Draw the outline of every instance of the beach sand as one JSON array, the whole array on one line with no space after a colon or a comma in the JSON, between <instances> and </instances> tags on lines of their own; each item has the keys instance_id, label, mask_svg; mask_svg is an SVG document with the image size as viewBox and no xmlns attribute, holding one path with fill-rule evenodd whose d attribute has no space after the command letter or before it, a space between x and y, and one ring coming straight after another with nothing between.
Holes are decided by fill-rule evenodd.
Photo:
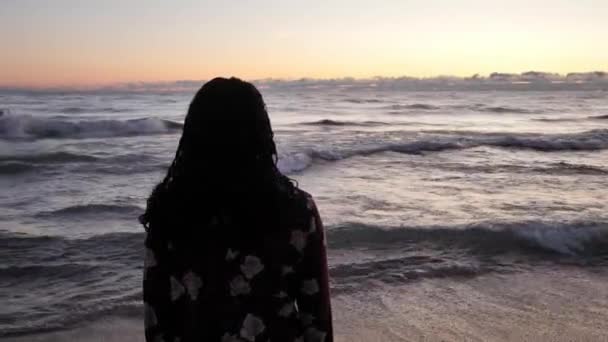
<instances>
[{"instance_id":1,"label":"beach sand","mask_svg":"<svg viewBox=\"0 0 608 342\"><path fill-rule=\"evenodd\" d=\"M335 295L333 299L336 342L409 341L602 341L608 341L608 293L605 270L596 271L573 267L566 272L548 267L540 272L492 275L460 280L432 279L403 286L382 286L369 291ZM4 341L10 342L107 341L143 341L143 321L138 318L111 317L85 324L72 330L9 338Z\"/></svg>"}]
</instances>

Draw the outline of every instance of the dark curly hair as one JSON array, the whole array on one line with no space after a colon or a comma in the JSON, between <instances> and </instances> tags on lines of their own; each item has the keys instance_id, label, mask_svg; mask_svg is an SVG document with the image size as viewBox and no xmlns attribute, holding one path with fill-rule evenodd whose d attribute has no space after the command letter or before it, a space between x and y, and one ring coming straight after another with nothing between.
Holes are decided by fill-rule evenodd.
<instances>
[{"instance_id":1,"label":"dark curly hair","mask_svg":"<svg viewBox=\"0 0 608 342\"><path fill-rule=\"evenodd\" d=\"M277 153L270 122L262 96L253 84L235 78L216 78L203 85L193 98L184 123L182 135L173 161L165 177L154 189L147 202L146 212L138 218L148 231L157 225L173 232L198 227L219 214L231 214L236 217L250 220L256 217L268 216L269 211L275 211L281 198L294 192L295 185L279 171L276 165Z\"/></svg>"}]
</instances>

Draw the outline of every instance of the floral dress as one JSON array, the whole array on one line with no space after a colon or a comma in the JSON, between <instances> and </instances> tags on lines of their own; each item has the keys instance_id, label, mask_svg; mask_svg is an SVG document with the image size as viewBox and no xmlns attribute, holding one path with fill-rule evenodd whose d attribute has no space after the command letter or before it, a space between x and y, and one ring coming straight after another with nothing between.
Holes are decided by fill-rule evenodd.
<instances>
[{"instance_id":1,"label":"floral dress","mask_svg":"<svg viewBox=\"0 0 608 342\"><path fill-rule=\"evenodd\" d=\"M215 240L207 235L199 238L206 241L205 247L191 248L178 248L151 228L147 234L144 279L145 333L147 341L293 342L332 342L333 338L324 230L313 197L298 189L298 199L283 209L294 220L282 230L256 238L244 238L236 236ZM219 230L230 225L230 218L219 217L214 219L209 228L198 231L213 231L214 224Z\"/></svg>"}]
</instances>

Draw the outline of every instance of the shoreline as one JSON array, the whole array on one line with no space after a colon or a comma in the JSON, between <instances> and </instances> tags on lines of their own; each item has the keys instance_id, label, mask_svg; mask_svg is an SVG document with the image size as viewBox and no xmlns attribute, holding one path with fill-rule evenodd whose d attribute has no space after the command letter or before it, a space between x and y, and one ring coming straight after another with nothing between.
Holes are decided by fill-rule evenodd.
<instances>
[{"instance_id":1,"label":"shoreline","mask_svg":"<svg viewBox=\"0 0 608 342\"><path fill-rule=\"evenodd\" d=\"M462 280L432 279L404 286L392 286L380 285L367 291L336 295L333 299L335 334L335 342L399 341L538 341L564 342L569 341L608 341L608 290L604 285L608 275L604 272L591 272L575 268L557 268L548 267L534 272L510 273L482 276L472 279ZM113 316L86 323L68 330L3 338L7 342L45 342L78 341L86 342L143 341L143 318Z\"/></svg>"}]
</instances>

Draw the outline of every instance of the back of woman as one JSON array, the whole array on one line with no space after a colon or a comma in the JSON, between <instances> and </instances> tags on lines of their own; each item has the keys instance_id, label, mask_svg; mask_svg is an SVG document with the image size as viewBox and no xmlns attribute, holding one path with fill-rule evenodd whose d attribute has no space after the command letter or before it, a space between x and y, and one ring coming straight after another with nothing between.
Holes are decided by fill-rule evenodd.
<instances>
[{"instance_id":1,"label":"back of woman","mask_svg":"<svg viewBox=\"0 0 608 342\"><path fill-rule=\"evenodd\" d=\"M262 98L253 85L236 79L213 79L203 86L191 103L176 156L164 180L155 189L149 199L147 209L141 220L147 230L144 289L146 340L153 341L333 341L324 231L316 206L311 196L293 185L276 167L276 150L269 121Z\"/></svg>"}]
</instances>

